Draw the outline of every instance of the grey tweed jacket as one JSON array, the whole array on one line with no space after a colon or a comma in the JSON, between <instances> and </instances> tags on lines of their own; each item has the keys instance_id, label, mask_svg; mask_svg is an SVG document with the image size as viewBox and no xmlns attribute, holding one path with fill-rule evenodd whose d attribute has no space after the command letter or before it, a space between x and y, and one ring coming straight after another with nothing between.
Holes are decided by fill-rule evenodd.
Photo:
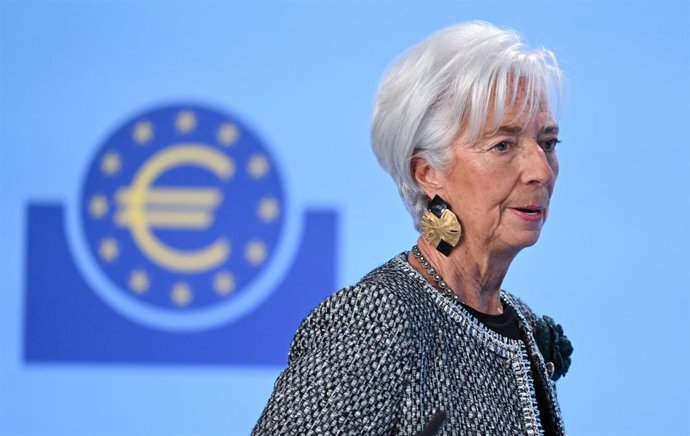
<instances>
[{"instance_id":1,"label":"grey tweed jacket","mask_svg":"<svg viewBox=\"0 0 690 436\"><path fill-rule=\"evenodd\" d=\"M416 435L437 411L445 411L447 418L439 434L450 435L564 435L564 428L555 393L555 384L548 377L544 362L532 335L535 317L531 310L509 293L501 293L503 302L512 306L518 313L522 340L508 339L488 329L452 298L433 288L406 260L405 252L370 273L354 286L345 288L328 298L303 321L292 343L287 366L276 381L274 392L253 431L253 435ZM542 394L541 413L537 400L537 392Z\"/></svg>"}]
</instances>

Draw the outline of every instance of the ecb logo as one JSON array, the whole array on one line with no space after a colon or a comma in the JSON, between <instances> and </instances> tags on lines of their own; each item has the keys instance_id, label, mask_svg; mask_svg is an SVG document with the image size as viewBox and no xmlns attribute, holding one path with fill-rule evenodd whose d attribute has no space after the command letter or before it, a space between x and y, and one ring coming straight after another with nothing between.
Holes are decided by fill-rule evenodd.
<instances>
[{"instance_id":1,"label":"ecb logo","mask_svg":"<svg viewBox=\"0 0 690 436\"><path fill-rule=\"evenodd\" d=\"M284 197L277 165L255 135L237 121L206 109L165 108L148 113L117 130L96 155L87 176L82 199L82 223L92 256L117 288L154 307L180 312L211 307L233 299L255 280L275 252L283 223Z\"/></svg>"},{"instance_id":2,"label":"ecb logo","mask_svg":"<svg viewBox=\"0 0 690 436\"><path fill-rule=\"evenodd\" d=\"M50 204L29 204L25 357L27 361L252 364L284 364L291 338L303 317L334 288L336 213L328 210L291 210L279 163L259 136L237 117L198 105L177 105L144 112L117 127L94 154L72 207Z\"/></svg>"}]
</instances>

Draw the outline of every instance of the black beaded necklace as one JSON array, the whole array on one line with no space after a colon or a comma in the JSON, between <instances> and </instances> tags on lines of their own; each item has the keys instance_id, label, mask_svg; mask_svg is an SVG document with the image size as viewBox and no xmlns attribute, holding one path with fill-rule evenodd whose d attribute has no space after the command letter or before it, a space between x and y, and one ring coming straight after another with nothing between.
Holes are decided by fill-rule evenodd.
<instances>
[{"instance_id":1,"label":"black beaded necklace","mask_svg":"<svg viewBox=\"0 0 690 436\"><path fill-rule=\"evenodd\" d=\"M463 305L469 307L469 305L456 294L443 279L438 272L424 256L416 243L412 248L412 253L426 271L432 278L440 290ZM500 306L502 310L502 306Z\"/></svg>"}]
</instances>

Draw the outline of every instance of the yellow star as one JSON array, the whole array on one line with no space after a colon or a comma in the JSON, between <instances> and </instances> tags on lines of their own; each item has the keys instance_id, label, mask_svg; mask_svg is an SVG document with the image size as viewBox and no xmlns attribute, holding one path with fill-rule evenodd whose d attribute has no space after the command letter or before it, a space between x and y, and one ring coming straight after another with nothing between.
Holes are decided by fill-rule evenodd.
<instances>
[{"instance_id":1,"label":"yellow star","mask_svg":"<svg viewBox=\"0 0 690 436\"><path fill-rule=\"evenodd\" d=\"M133 271L130 275L129 282L129 286L132 291L138 294L142 294L146 292L149 288L150 284L148 275L144 270L138 269Z\"/></svg>"},{"instance_id":2,"label":"yellow star","mask_svg":"<svg viewBox=\"0 0 690 436\"><path fill-rule=\"evenodd\" d=\"M148 143L152 138L154 134L153 126L150 122L146 121L140 121L134 127L132 136L135 142L142 145Z\"/></svg>"},{"instance_id":3,"label":"yellow star","mask_svg":"<svg viewBox=\"0 0 690 436\"><path fill-rule=\"evenodd\" d=\"M195 114L191 111L182 111L178 114L175 125L177 130L181 133L185 134L189 132L195 128L197 124L196 118Z\"/></svg>"},{"instance_id":4,"label":"yellow star","mask_svg":"<svg viewBox=\"0 0 690 436\"><path fill-rule=\"evenodd\" d=\"M115 152L107 152L103 157L101 161L101 169L106 175L111 176L117 173L121 168L122 163L119 154Z\"/></svg>"},{"instance_id":5,"label":"yellow star","mask_svg":"<svg viewBox=\"0 0 690 436\"><path fill-rule=\"evenodd\" d=\"M177 282L173 287L171 293L171 298L174 303L180 307L183 307L189 304L192 299L192 293L189 285L183 282Z\"/></svg>"},{"instance_id":6,"label":"yellow star","mask_svg":"<svg viewBox=\"0 0 690 436\"><path fill-rule=\"evenodd\" d=\"M116 240L112 238L104 238L101 242L99 248L99 254L102 259L107 262L113 262L119 255L119 246Z\"/></svg>"},{"instance_id":7,"label":"yellow star","mask_svg":"<svg viewBox=\"0 0 690 436\"><path fill-rule=\"evenodd\" d=\"M247 246L245 250L245 256L248 261L253 265L257 265L261 263L266 259L267 253L266 248L264 243L260 241L251 241Z\"/></svg>"},{"instance_id":8,"label":"yellow star","mask_svg":"<svg viewBox=\"0 0 690 436\"><path fill-rule=\"evenodd\" d=\"M100 195L95 195L91 197L89 204L89 213L92 217L96 219L100 219L108 213L109 208L106 196Z\"/></svg>"},{"instance_id":9,"label":"yellow star","mask_svg":"<svg viewBox=\"0 0 690 436\"><path fill-rule=\"evenodd\" d=\"M223 123L220 127L217 134L217 140L223 145L227 147L233 144L238 140L239 136L239 132L236 125L232 123Z\"/></svg>"},{"instance_id":10,"label":"yellow star","mask_svg":"<svg viewBox=\"0 0 690 436\"><path fill-rule=\"evenodd\" d=\"M266 157L262 155L254 155L250 160L248 167L248 172L252 177L257 179L263 177L269 170L269 165L268 161Z\"/></svg>"},{"instance_id":11,"label":"yellow star","mask_svg":"<svg viewBox=\"0 0 690 436\"><path fill-rule=\"evenodd\" d=\"M213 284L213 288L215 292L222 296L227 296L235 290L236 285L234 276L228 272L220 272L215 275Z\"/></svg>"},{"instance_id":12,"label":"yellow star","mask_svg":"<svg viewBox=\"0 0 690 436\"><path fill-rule=\"evenodd\" d=\"M262 220L266 222L272 222L279 214L279 209L278 202L273 198L265 198L260 201L257 213Z\"/></svg>"}]
</instances>

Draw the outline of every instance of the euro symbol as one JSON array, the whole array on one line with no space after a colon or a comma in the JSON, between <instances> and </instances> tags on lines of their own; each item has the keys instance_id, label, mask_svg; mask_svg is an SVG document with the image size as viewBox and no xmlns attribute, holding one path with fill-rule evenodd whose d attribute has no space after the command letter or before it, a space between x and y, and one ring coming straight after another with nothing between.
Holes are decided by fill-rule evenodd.
<instances>
[{"instance_id":1,"label":"euro symbol","mask_svg":"<svg viewBox=\"0 0 690 436\"><path fill-rule=\"evenodd\" d=\"M207 228L213 223L213 211L222 202L222 194L218 189L210 188L152 187L153 183L164 173L181 165L194 165L202 167L224 181L232 177L235 171L234 162L223 154L201 144L183 143L166 149L152 156L136 174L130 187L119 189L116 193L117 210L115 216L116 226L129 228L134 241L144 254L157 264L178 272L193 273L208 270L224 262L230 254L230 243L221 237L208 246L198 251L184 251L171 248L160 241L150 230L158 228L171 228L185 230L202 230Z\"/></svg>"}]
</instances>

